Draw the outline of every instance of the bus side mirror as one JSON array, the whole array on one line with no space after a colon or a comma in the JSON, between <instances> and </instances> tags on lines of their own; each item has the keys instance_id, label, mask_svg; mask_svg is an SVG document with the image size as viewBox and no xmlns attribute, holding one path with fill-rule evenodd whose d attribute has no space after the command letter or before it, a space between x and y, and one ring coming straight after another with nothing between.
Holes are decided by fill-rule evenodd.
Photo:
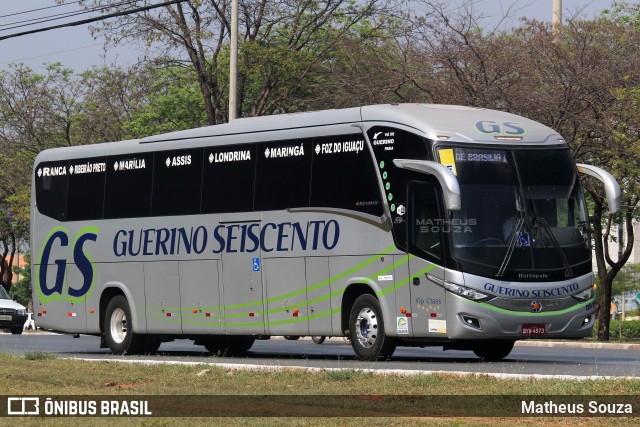
<instances>
[{"instance_id":1,"label":"bus side mirror","mask_svg":"<svg viewBox=\"0 0 640 427\"><path fill-rule=\"evenodd\" d=\"M438 181L443 192L445 206L448 211L459 211L461 208L461 192L459 184L455 175L445 166L439 163L431 161L404 159L394 159L393 162L396 167L403 169L426 174L434 176Z\"/></svg>"},{"instance_id":2,"label":"bus side mirror","mask_svg":"<svg viewBox=\"0 0 640 427\"><path fill-rule=\"evenodd\" d=\"M598 167L585 164L576 164L578 172L584 174L594 177L599 180L604 184L607 199L608 207L610 214L614 214L620 211L621 205L621 191L619 185L614 177L608 172Z\"/></svg>"}]
</instances>

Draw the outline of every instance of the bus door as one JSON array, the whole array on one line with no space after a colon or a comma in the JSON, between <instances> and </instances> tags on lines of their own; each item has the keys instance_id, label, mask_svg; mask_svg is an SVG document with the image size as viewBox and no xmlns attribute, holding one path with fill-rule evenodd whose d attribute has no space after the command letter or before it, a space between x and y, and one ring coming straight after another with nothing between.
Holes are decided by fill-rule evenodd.
<instances>
[{"instance_id":1,"label":"bus door","mask_svg":"<svg viewBox=\"0 0 640 427\"><path fill-rule=\"evenodd\" d=\"M409 266L410 279L408 284L411 296L411 318L406 320L410 329L408 333L416 337L426 336L433 337L446 337L446 317L445 292L442 285L445 278L443 238L443 233L449 232L451 226L449 222L444 220L442 216L443 211L439 187L435 182L425 182L411 181L408 187L407 229L408 235L407 243L410 255Z\"/></svg>"},{"instance_id":2,"label":"bus door","mask_svg":"<svg viewBox=\"0 0 640 427\"><path fill-rule=\"evenodd\" d=\"M221 295L223 314L223 322L227 335L265 334L266 317L265 313L262 277L263 264L261 248L242 248L236 247L244 241L246 245L254 244L250 239L241 237L243 236L260 234L261 221L250 218L238 220L238 215L228 215L222 214L220 225L224 226L227 239L227 247L221 253L222 280ZM225 220L235 218L236 220Z\"/></svg>"}]
</instances>

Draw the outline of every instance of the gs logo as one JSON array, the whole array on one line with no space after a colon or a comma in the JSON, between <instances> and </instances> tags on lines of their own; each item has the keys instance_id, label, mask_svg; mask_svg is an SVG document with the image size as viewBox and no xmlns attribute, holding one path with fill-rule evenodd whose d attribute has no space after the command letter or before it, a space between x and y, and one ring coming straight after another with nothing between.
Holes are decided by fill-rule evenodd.
<instances>
[{"instance_id":1,"label":"gs logo","mask_svg":"<svg viewBox=\"0 0 640 427\"><path fill-rule=\"evenodd\" d=\"M499 123L492 121L479 121L475 123L476 130L483 134L500 135L506 135L521 136L526 133L525 129L519 126L518 123L508 122Z\"/></svg>"},{"instance_id":2,"label":"gs logo","mask_svg":"<svg viewBox=\"0 0 640 427\"><path fill-rule=\"evenodd\" d=\"M57 227L51 230L49 234L44 240L37 262L35 278L36 282L36 289L41 302L46 303L52 300L62 300L66 281L67 288L66 299L71 302L82 302L91 294L95 280L93 260L89 254L85 252L85 244L89 241L96 242L100 230L96 227L89 226L81 229L76 235L71 245L69 243L69 233L65 227ZM68 283L67 274L68 258L50 260L53 248L69 247L73 262L82 276L82 283L78 284ZM54 283L48 283L47 274L49 268L56 268Z\"/></svg>"}]
</instances>

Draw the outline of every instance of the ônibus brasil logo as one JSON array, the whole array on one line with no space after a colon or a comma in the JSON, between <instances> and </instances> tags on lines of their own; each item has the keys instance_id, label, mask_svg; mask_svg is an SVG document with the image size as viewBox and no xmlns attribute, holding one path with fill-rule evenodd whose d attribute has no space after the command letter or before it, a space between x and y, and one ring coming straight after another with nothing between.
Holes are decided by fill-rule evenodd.
<instances>
[{"instance_id":1,"label":"\u00f4nibus brasil logo","mask_svg":"<svg viewBox=\"0 0 640 427\"><path fill-rule=\"evenodd\" d=\"M36 265L36 289L41 302L46 303L53 300L62 300L62 295L66 293L66 299L71 302L82 302L91 294L95 280L93 260L85 250L85 244L89 241L96 242L98 235L99 229L93 226L89 226L81 229L70 243L69 231L64 227L57 227L51 230L43 242ZM72 274L68 274L70 268L77 269ZM60 258L51 259L52 252ZM54 270L52 275L50 268Z\"/></svg>"}]
</instances>

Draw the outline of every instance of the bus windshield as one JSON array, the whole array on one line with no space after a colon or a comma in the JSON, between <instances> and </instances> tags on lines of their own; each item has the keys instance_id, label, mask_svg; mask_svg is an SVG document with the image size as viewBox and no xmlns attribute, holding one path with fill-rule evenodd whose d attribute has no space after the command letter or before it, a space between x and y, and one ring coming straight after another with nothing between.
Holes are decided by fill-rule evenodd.
<instances>
[{"instance_id":1,"label":"bus windshield","mask_svg":"<svg viewBox=\"0 0 640 427\"><path fill-rule=\"evenodd\" d=\"M452 159L448 165L458 177L462 194L462 209L453 213L450 235L454 258L459 261L464 271L488 277L502 278L508 280L562 280L582 274L590 268L590 242L587 212L576 170L568 149L526 150L452 148L440 150L440 157Z\"/></svg>"}]
</instances>

